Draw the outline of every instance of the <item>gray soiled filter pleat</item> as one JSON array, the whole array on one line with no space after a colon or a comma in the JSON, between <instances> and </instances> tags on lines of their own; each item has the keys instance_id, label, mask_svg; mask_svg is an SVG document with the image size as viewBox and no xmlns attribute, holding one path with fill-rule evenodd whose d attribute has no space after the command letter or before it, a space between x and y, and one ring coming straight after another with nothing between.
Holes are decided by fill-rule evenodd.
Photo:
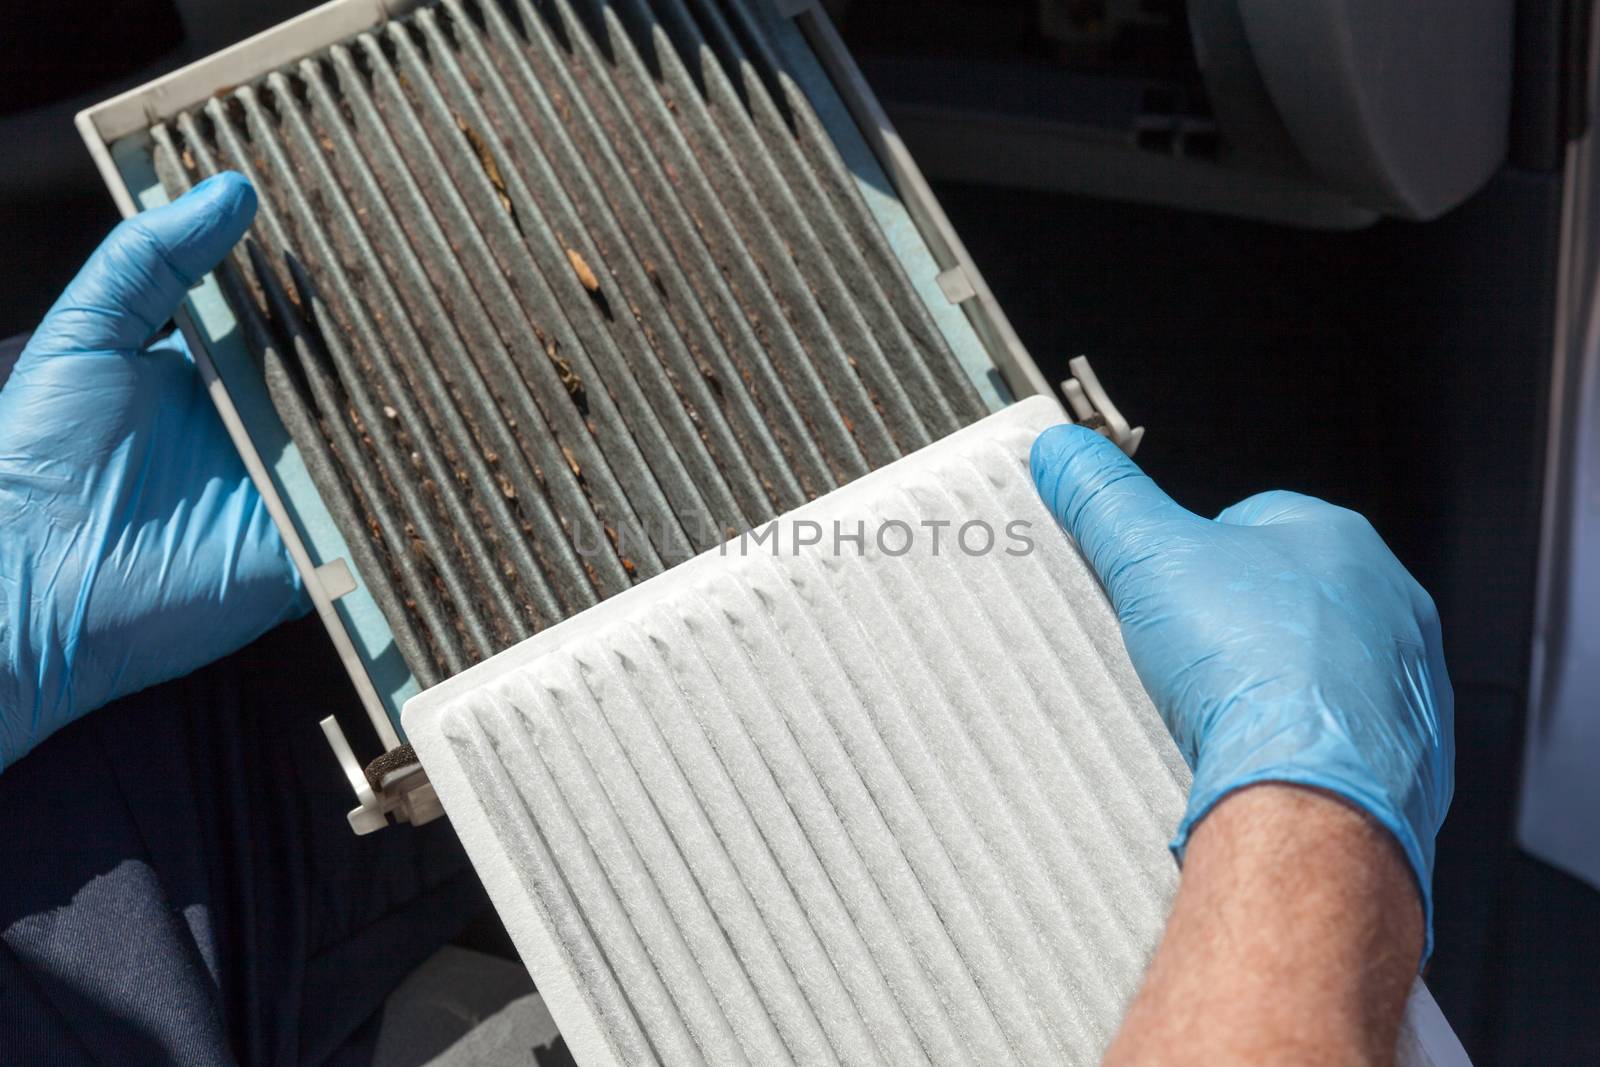
<instances>
[{"instance_id":1,"label":"gray soiled filter pleat","mask_svg":"<svg viewBox=\"0 0 1600 1067\"><path fill-rule=\"evenodd\" d=\"M651 346L660 353L673 391L677 393L686 415L715 448L718 459L746 513L763 514L770 508L792 506L800 502L799 487L746 391L713 392L711 365L697 360L690 347L710 342L709 329L682 337L678 329L660 329L662 323L677 326L607 203L594 186L607 178L597 174L594 181L562 183L554 165L538 166L534 188L546 213L558 217L566 233L577 233L587 224L600 259L613 269L632 302L627 309L613 309L612 322L636 323ZM470 31L470 17L456 0L445 0L440 8L450 16L454 38L461 43L464 78L489 87L484 96L495 124L520 159L540 159L547 153L567 176L585 171L570 143L558 131L539 140L534 129L559 130L556 117L536 83L507 74L491 57L483 35ZM434 48L444 49L439 23L425 12L418 19ZM702 414L727 402L727 418L707 418ZM637 336L623 336L618 342L635 343ZM493 19L499 12L493 9L483 17Z\"/></svg>"},{"instance_id":2,"label":"gray soiled filter pleat","mask_svg":"<svg viewBox=\"0 0 1600 1067\"><path fill-rule=\"evenodd\" d=\"M499 341L474 350L474 358L484 358L484 374L500 392L502 406L550 488L555 506L570 518L582 514L584 494L596 518L634 546L634 566L647 576L658 572L662 564L644 534L629 495L633 495L639 509L666 509L666 502L649 478L620 481L585 425L579 404L587 405L587 391L580 385L578 394L564 381L546 346L554 352L557 340L539 338L539 314L524 309L456 185L444 177L447 172L416 115L404 104L404 94L387 62L374 66L371 92L366 89L350 50L336 45L330 53L359 128L380 141L392 138L399 156L419 163L405 175L422 187L427 211L412 202L408 207L420 220L432 213L459 260L459 268L478 284L482 311L499 333ZM609 435L619 451L613 458L624 473L645 469L634 441L623 433ZM591 553L595 567L606 570L605 594L619 561L609 554ZM359 41L363 57L382 56L374 39L365 35ZM392 155L384 162L397 172L405 169ZM464 297L458 306L467 314L477 311ZM542 422L550 428L549 435L530 431Z\"/></svg>"},{"instance_id":3,"label":"gray soiled filter pleat","mask_svg":"<svg viewBox=\"0 0 1600 1067\"><path fill-rule=\"evenodd\" d=\"M1113 613L1090 568L1038 498L1027 465L1037 432L1064 419L1054 400L1033 397L775 521L772 534L715 550L547 631L408 702L403 722L456 828L578 1063L1097 1064L1113 1037L1161 934L1178 876L1166 844L1183 812L1189 772L1129 663ZM1419 983L1400 1039L1400 1064L1424 1067L1454 1043Z\"/></svg>"},{"instance_id":4,"label":"gray soiled filter pleat","mask_svg":"<svg viewBox=\"0 0 1600 1067\"><path fill-rule=\"evenodd\" d=\"M384 390L371 388L361 378L342 332L335 327L330 307L318 289L305 281L274 202L263 196L254 229L282 258L281 264L262 264L254 253L241 270L282 310L289 292L296 292L321 343L317 348L332 362L349 402L343 405L332 399L339 386L332 385L319 357L309 350L317 342L307 338L306 320L286 310L277 317L294 336L294 348L306 378L327 402L323 412L348 475L360 482L366 457L350 446L344 424L347 411L354 424L349 429L375 443L371 451L384 484L394 488L395 504L408 521L398 525L383 512L369 515L384 537L403 532L414 547L395 557L401 560L401 589L407 580L405 559L425 554L446 589L441 602L454 602L447 590L466 586L468 578L454 548L454 533L433 521L433 512L404 457L410 454L409 441L397 435L396 448L376 447L376 441L390 429ZM478 613L456 614L453 626L439 626L433 597L424 592L411 600L439 653L434 659L451 674L462 661L483 658L495 647ZM189 154L204 174L214 173L220 168L194 115L184 114L177 120ZM238 160L230 165L246 173L263 190L261 170L231 132L225 130L220 136L219 155L230 149ZM374 587L378 596L393 610L396 590L384 582ZM208 105L205 122L215 123L221 115L220 104ZM375 492L370 499L380 502L392 494ZM345 528L346 537L360 536Z\"/></svg>"},{"instance_id":5,"label":"gray soiled filter pleat","mask_svg":"<svg viewBox=\"0 0 1600 1067\"><path fill-rule=\"evenodd\" d=\"M698 73L713 117L744 167L751 186L780 228L792 255L807 277L822 307L838 328L864 379L871 383L876 405L894 414L894 423L922 430L915 440L900 440L901 448L914 447L957 427L947 400L932 385L925 357L915 351L907 331L890 308L832 204L828 202L786 125L780 138L762 138L757 125L784 124L760 79L748 76L750 63L738 52L716 6L700 5L708 32L718 37L740 71L737 87L685 5L673 0L650 5L679 45L679 53L698 62Z\"/></svg>"},{"instance_id":6,"label":"gray soiled filter pleat","mask_svg":"<svg viewBox=\"0 0 1600 1067\"><path fill-rule=\"evenodd\" d=\"M368 133L368 143L359 145L341 118L338 105L318 64L306 61L299 71L309 89L320 136L332 159L370 162L364 172L397 189L388 194L400 206L407 223L376 227L379 234L406 235L424 263L423 270L437 288L465 342L463 349L482 370L458 374L457 387L474 391L481 420L478 435L489 438L500 460L504 492L518 501L534 530L544 533L531 541L544 554L543 565L560 587L560 604L546 603L552 617L595 602L595 591L583 578L582 564L566 538L547 535L561 527L531 464L542 462L552 476L544 482L563 506L576 511L584 502L575 480L547 435L515 436L498 413L504 391L493 388L493 379L512 370L509 356L450 249L448 238L424 207L421 194L380 122L368 121L357 128ZM627 576L613 555L596 556L592 562L604 590L611 593L627 585ZM346 67L352 85L343 98L352 109L372 110L358 78ZM524 404L516 416L536 425L535 409ZM531 439L546 447L526 456L521 443ZM336 49L336 60L344 58L342 49Z\"/></svg>"},{"instance_id":7,"label":"gray soiled filter pleat","mask_svg":"<svg viewBox=\"0 0 1600 1067\"><path fill-rule=\"evenodd\" d=\"M223 286L254 349L261 355L264 381L329 510L344 529L363 530L369 509L377 520L373 528L387 558L381 562L369 537L358 535L349 541L357 567L368 573L383 573L390 565L398 572L398 588L380 587L378 601L397 643L424 687L439 681L438 660L453 674L467 665L452 625L445 619L403 532L404 526L358 452L319 360L308 352L310 344L271 272L252 267L251 257L259 254L252 242L237 247L221 271ZM191 184L167 126L153 128L156 172L169 189L186 190ZM268 313L275 322L288 324L291 338L287 343L269 322L249 291L246 276L261 280ZM201 144L192 151L198 173L208 176L217 172L214 161ZM300 375L291 370L283 353L292 348L299 357ZM320 415L329 431L326 439L316 422ZM431 638L437 651L425 652Z\"/></svg>"},{"instance_id":8,"label":"gray soiled filter pleat","mask_svg":"<svg viewBox=\"0 0 1600 1067\"><path fill-rule=\"evenodd\" d=\"M579 1062L1094 1063L1109 1041L1160 932L1177 874L1164 845L1182 811L1187 771L1127 662L1104 593L1034 493L1026 462L1033 435L1064 417L1053 400L1028 400L777 521L775 539L713 552L543 634L409 703L404 725ZM796 536L808 521L825 531L821 546L804 546ZM970 522L996 533L992 549L974 537Z\"/></svg>"},{"instance_id":9,"label":"gray soiled filter pleat","mask_svg":"<svg viewBox=\"0 0 1600 1067\"><path fill-rule=\"evenodd\" d=\"M259 213L282 240L293 231L293 243L276 243L301 294L310 289L312 306L330 353L346 357L339 374L370 438L389 461L395 482L419 485L422 493L440 512L440 521L425 524L439 538L427 544L459 603L474 606L459 613L481 655L503 645L518 608L506 590L501 568L480 565L495 558L486 529L473 512L482 508L471 496L466 477L456 475L463 440L468 438L461 415L453 409L437 370L422 362L423 385L436 387L430 395L413 387L373 322L392 316L395 302L390 292L381 309L372 313L364 306L330 237L322 229L321 218L339 213L332 204L324 211L315 210L251 88L238 89L236 98L245 121L236 129L220 99L207 104L206 112L230 161L263 193ZM446 413L447 431L437 432L424 413L425 407ZM382 265L370 261L356 266L358 278L381 277ZM486 476L476 484L486 488L494 484ZM413 520L420 526L425 509L417 511ZM344 350L343 337L349 338L353 352ZM316 283L306 274L315 269ZM391 454L385 444L399 447Z\"/></svg>"},{"instance_id":10,"label":"gray soiled filter pleat","mask_svg":"<svg viewBox=\"0 0 1600 1067\"><path fill-rule=\"evenodd\" d=\"M613 106L614 135L620 145L639 140L656 156L706 244L734 281L740 307L763 334L763 341L782 357L776 361L780 373L791 372L785 384L807 403L813 425L836 443L836 453L848 464L853 452L871 466L892 457L893 446L859 381L849 373L847 354L840 350L825 319L816 314L811 296L747 187L743 186L727 153L704 161L672 119L672 110L659 95L639 46L655 54L658 43L647 34L636 48L609 5L584 5L588 20L582 22L564 0L556 0L549 6L571 43L569 58L586 94ZM526 0L519 0L519 8L533 19ZM724 188L733 198L724 203Z\"/></svg>"},{"instance_id":11,"label":"gray soiled filter pleat","mask_svg":"<svg viewBox=\"0 0 1600 1067\"><path fill-rule=\"evenodd\" d=\"M540 123L541 130L570 137L582 160L566 170L579 185L597 186L608 200L675 316L702 318L724 348L726 361L712 365L724 393L744 393L736 387L741 380L781 447L807 499L866 469L838 412L826 403L826 393L791 331L765 329L763 321L782 320L769 296L761 307L742 308L736 290L764 293L753 264L737 243L704 238L665 168L649 149L610 80L586 78L581 68L568 71L545 23L524 6L519 9L526 45L520 45L510 18L495 5L483 7L497 46L495 55L514 65L535 94L560 103L556 123ZM706 225L725 238L731 229L719 214L704 216ZM729 251L726 279L713 254L713 248ZM692 177L673 171L682 182Z\"/></svg>"},{"instance_id":12,"label":"gray soiled filter pleat","mask_svg":"<svg viewBox=\"0 0 1600 1067\"><path fill-rule=\"evenodd\" d=\"M516 491L531 492L531 477L504 480L523 460L470 359L458 325L447 312L382 196L369 166L348 166L342 183L330 158L341 154L325 151L296 100L297 96L284 74L268 76L292 166L317 185L336 254L376 267L366 277L370 308L380 336L416 391L435 412L434 429L451 439L459 464L457 476L467 480L495 566L485 569L488 588L496 600L504 633L529 633L539 620L559 617L561 612L536 553L538 539L514 535L523 524L511 501ZM264 128L264 108L241 90L247 112ZM456 356L447 366L433 356L442 351Z\"/></svg>"},{"instance_id":13,"label":"gray soiled filter pleat","mask_svg":"<svg viewBox=\"0 0 1600 1067\"><path fill-rule=\"evenodd\" d=\"M643 517L647 542L621 528L619 541L642 546L646 575L660 568L657 559L670 560L713 541L722 522L737 521L724 493L717 496L725 506L719 517L706 505L675 446L666 440L614 343L597 323L591 301L562 248L540 218L507 153L477 112L470 124L420 81L429 75L404 26L392 25L385 37L412 75L405 83L408 97L415 97L417 124L431 140L459 189L464 189L508 279L529 304L529 317L546 331L555 354L570 361L583 385L586 413L615 469L622 475L630 504ZM538 251L524 242L524 221L542 239ZM379 65L385 57L368 38L367 54ZM502 180L495 185L486 172L490 159ZM515 192L522 205L520 215L509 210ZM573 465L579 473L587 470L579 457ZM556 291L567 290L566 306ZM698 465L703 474L711 469L704 461Z\"/></svg>"},{"instance_id":14,"label":"gray soiled filter pleat","mask_svg":"<svg viewBox=\"0 0 1600 1067\"><path fill-rule=\"evenodd\" d=\"M631 361L644 393L657 401L653 406L667 435L687 458L692 456L695 480L713 514L727 514L735 528L744 528L745 512L762 515L771 505L746 449L726 420L704 418L713 401L710 390L674 330L658 331L645 328L639 302L655 300L656 292L624 243L615 239L606 213L591 213L585 219L530 132L520 109L492 63L473 63L473 56L458 57L433 10L423 10L416 18L451 103L463 109L481 102L481 113L524 175L537 213L551 222L552 234L559 245L612 270L614 278L594 277L598 287L588 302L612 333L618 349L655 354L658 358ZM470 21L453 19L454 37L482 44ZM627 304L614 307L612 294L619 290L627 295Z\"/></svg>"},{"instance_id":15,"label":"gray soiled filter pleat","mask_svg":"<svg viewBox=\"0 0 1600 1067\"><path fill-rule=\"evenodd\" d=\"M868 459L876 465L902 454L893 432L857 370L857 358L825 309L792 252L788 238L768 212L734 150L721 133L665 30L649 14L629 9L635 34L632 38L611 4L605 3L594 15L617 59L609 71L621 84L625 101L661 146L687 148L681 164L703 175L717 198L712 210L733 220L740 242L752 253L794 329L805 343L832 400L844 415ZM920 425L901 425L899 437L917 441L924 434ZM557 9L568 7L562 0L555 0Z\"/></svg>"},{"instance_id":16,"label":"gray soiled filter pleat","mask_svg":"<svg viewBox=\"0 0 1600 1067\"><path fill-rule=\"evenodd\" d=\"M655 324L652 335L667 322L678 329L662 333L660 343L672 352L677 371L701 408L724 407L731 429L751 463L771 505L781 508L796 506L807 497L773 428L769 427L750 391L734 387L739 375L705 311L679 284L672 287L680 296L675 304L662 273L673 261L655 225L627 225L625 219L650 220L650 214L609 150L591 168L566 132L548 91L541 85L503 12L493 4L479 10L485 20L486 37L464 32L461 37L477 71L497 84L503 111L557 163L557 170L566 180L563 187L596 234L604 259L621 267L633 296L645 305L644 323ZM471 19L460 2L445 0L443 7L458 24ZM586 173L592 177L587 181L573 179ZM620 217L613 205L621 203Z\"/></svg>"},{"instance_id":17,"label":"gray soiled filter pleat","mask_svg":"<svg viewBox=\"0 0 1600 1067\"><path fill-rule=\"evenodd\" d=\"M837 250L852 292L864 293L873 329L895 339L893 372L904 378L916 404L933 414L935 433L942 434L988 413L986 407L918 295L860 193L854 179L809 100L782 65L752 6L718 0L694 0L693 7L719 44L719 55L730 69L738 68L761 136L786 168L810 174L802 187L809 198L808 215L827 231L828 248Z\"/></svg>"},{"instance_id":18,"label":"gray soiled filter pleat","mask_svg":"<svg viewBox=\"0 0 1600 1067\"><path fill-rule=\"evenodd\" d=\"M533 159L520 160L500 141L475 95L468 93L447 101L433 80L452 64L448 54L430 55L425 65L408 26L391 25L386 38L396 46L428 128L436 133L464 123L474 136L467 138L481 156L508 162L496 191L511 207L516 228L542 267L561 314L565 314L578 340L571 346L575 359L587 357L589 379L602 385L601 399L609 395L628 433L636 439L660 441L665 446L644 455L679 519L706 513L737 516L737 509L713 462L680 409L671 403L670 387L660 388L666 420L648 398L639 380L660 371L652 358L636 358L630 364L604 325L595 297L605 298L607 287L601 284L592 294L577 272L529 188ZM682 530L697 549L716 542L713 530L693 529L686 520ZM586 240L582 243L596 263L601 263ZM422 19L432 13L424 9L416 18Z\"/></svg>"},{"instance_id":19,"label":"gray soiled filter pleat","mask_svg":"<svg viewBox=\"0 0 1600 1067\"><path fill-rule=\"evenodd\" d=\"M259 190L260 209L250 239L223 270L223 283L271 400L413 673L426 686L777 514L829 491L974 418L982 408L860 198L848 169L748 11L699 4L628 4L622 14L597 0L444 0L210 99L152 131L158 176L172 196L219 169L241 170Z\"/></svg>"}]
</instances>

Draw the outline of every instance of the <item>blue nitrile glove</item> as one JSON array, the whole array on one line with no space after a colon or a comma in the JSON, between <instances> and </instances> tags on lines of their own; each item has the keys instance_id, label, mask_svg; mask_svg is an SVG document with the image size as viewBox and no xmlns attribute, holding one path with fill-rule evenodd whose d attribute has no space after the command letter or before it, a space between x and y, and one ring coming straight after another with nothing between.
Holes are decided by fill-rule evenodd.
<instances>
[{"instance_id":1,"label":"blue nitrile glove","mask_svg":"<svg viewBox=\"0 0 1600 1067\"><path fill-rule=\"evenodd\" d=\"M1287 782L1324 789L1363 809L1396 837L1416 876L1423 900L1429 954L1432 944L1431 877L1435 838L1453 794L1453 697L1445 666L1436 606L1361 515L1290 491L1262 493L1224 510L1214 522L1183 510L1110 441L1080 426L1063 426L1044 431L1032 448L1032 473L1045 503L1079 545L1110 595L1134 667L1195 775L1187 809L1172 847L1180 859L1193 827L1228 793L1256 782Z\"/></svg>"},{"instance_id":2,"label":"blue nitrile glove","mask_svg":"<svg viewBox=\"0 0 1600 1067\"><path fill-rule=\"evenodd\" d=\"M192 671L305 610L299 578L177 332L145 346L174 313L190 285L218 263L250 225L257 200L243 177L226 173L203 183L177 202L121 223L95 252L36 330L0 393L0 769L7 767L59 727L112 699Z\"/></svg>"}]
</instances>

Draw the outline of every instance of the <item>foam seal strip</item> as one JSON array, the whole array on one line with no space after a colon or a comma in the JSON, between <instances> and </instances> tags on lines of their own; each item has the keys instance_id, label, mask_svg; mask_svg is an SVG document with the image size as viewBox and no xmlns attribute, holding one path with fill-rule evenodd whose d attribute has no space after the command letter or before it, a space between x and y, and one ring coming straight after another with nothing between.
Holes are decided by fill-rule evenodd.
<instances>
[{"instance_id":1,"label":"foam seal strip","mask_svg":"<svg viewBox=\"0 0 1600 1067\"><path fill-rule=\"evenodd\" d=\"M1026 465L1036 432L1065 418L1053 400L1033 397L778 519L766 541L736 540L539 634L408 702L403 722L472 858L579 1063L1094 1063L1106 1049L1160 934L1178 876L1165 844L1180 816L1190 775L1133 673L1108 604L1090 570L1035 496ZM1418 983L1402 1062L1466 1062L1428 1051L1455 1041Z\"/></svg>"}]
</instances>

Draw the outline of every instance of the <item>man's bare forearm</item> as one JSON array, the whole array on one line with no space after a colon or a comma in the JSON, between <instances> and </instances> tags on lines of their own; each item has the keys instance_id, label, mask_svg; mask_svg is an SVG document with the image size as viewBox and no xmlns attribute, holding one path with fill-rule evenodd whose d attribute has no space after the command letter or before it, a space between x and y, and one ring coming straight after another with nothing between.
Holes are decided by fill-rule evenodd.
<instances>
[{"instance_id":1,"label":"man's bare forearm","mask_svg":"<svg viewBox=\"0 0 1600 1067\"><path fill-rule=\"evenodd\" d=\"M1269 783L1226 796L1192 834L1174 911L1145 981L1105 1062L1109 1065L1388 1064L1393 1058L1398 1029L1423 944L1423 918L1414 879L1394 839L1365 815L1324 793Z\"/></svg>"}]
</instances>

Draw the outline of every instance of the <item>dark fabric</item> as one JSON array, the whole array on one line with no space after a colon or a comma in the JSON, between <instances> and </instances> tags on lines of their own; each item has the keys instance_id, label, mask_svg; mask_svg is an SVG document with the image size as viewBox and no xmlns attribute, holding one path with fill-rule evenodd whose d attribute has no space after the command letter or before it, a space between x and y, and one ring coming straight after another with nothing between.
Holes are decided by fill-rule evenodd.
<instances>
[{"instance_id":1,"label":"dark fabric","mask_svg":"<svg viewBox=\"0 0 1600 1067\"><path fill-rule=\"evenodd\" d=\"M22 350L31 336L31 332L11 336L0 341L0 388L6 382Z\"/></svg>"},{"instance_id":2,"label":"dark fabric","mask_svg":"<svg viewBox=\"0 0 1600 1067\"><path fill-rule=\"evenodd\" d=\"M358 839L344 819L354 797L317 728L319 719L337 709L348 731L360 718L355 696L315 618L284 626L219 664L105 707L57 734L0 776L0 1063L283 1063L360 1062L349 1041L372 1040L371 1017L399 981L485 907L487 902L447 823L395 827ZM360 752L376 752L375 739L351 737Z\"/></svg>"}]
</instances>

